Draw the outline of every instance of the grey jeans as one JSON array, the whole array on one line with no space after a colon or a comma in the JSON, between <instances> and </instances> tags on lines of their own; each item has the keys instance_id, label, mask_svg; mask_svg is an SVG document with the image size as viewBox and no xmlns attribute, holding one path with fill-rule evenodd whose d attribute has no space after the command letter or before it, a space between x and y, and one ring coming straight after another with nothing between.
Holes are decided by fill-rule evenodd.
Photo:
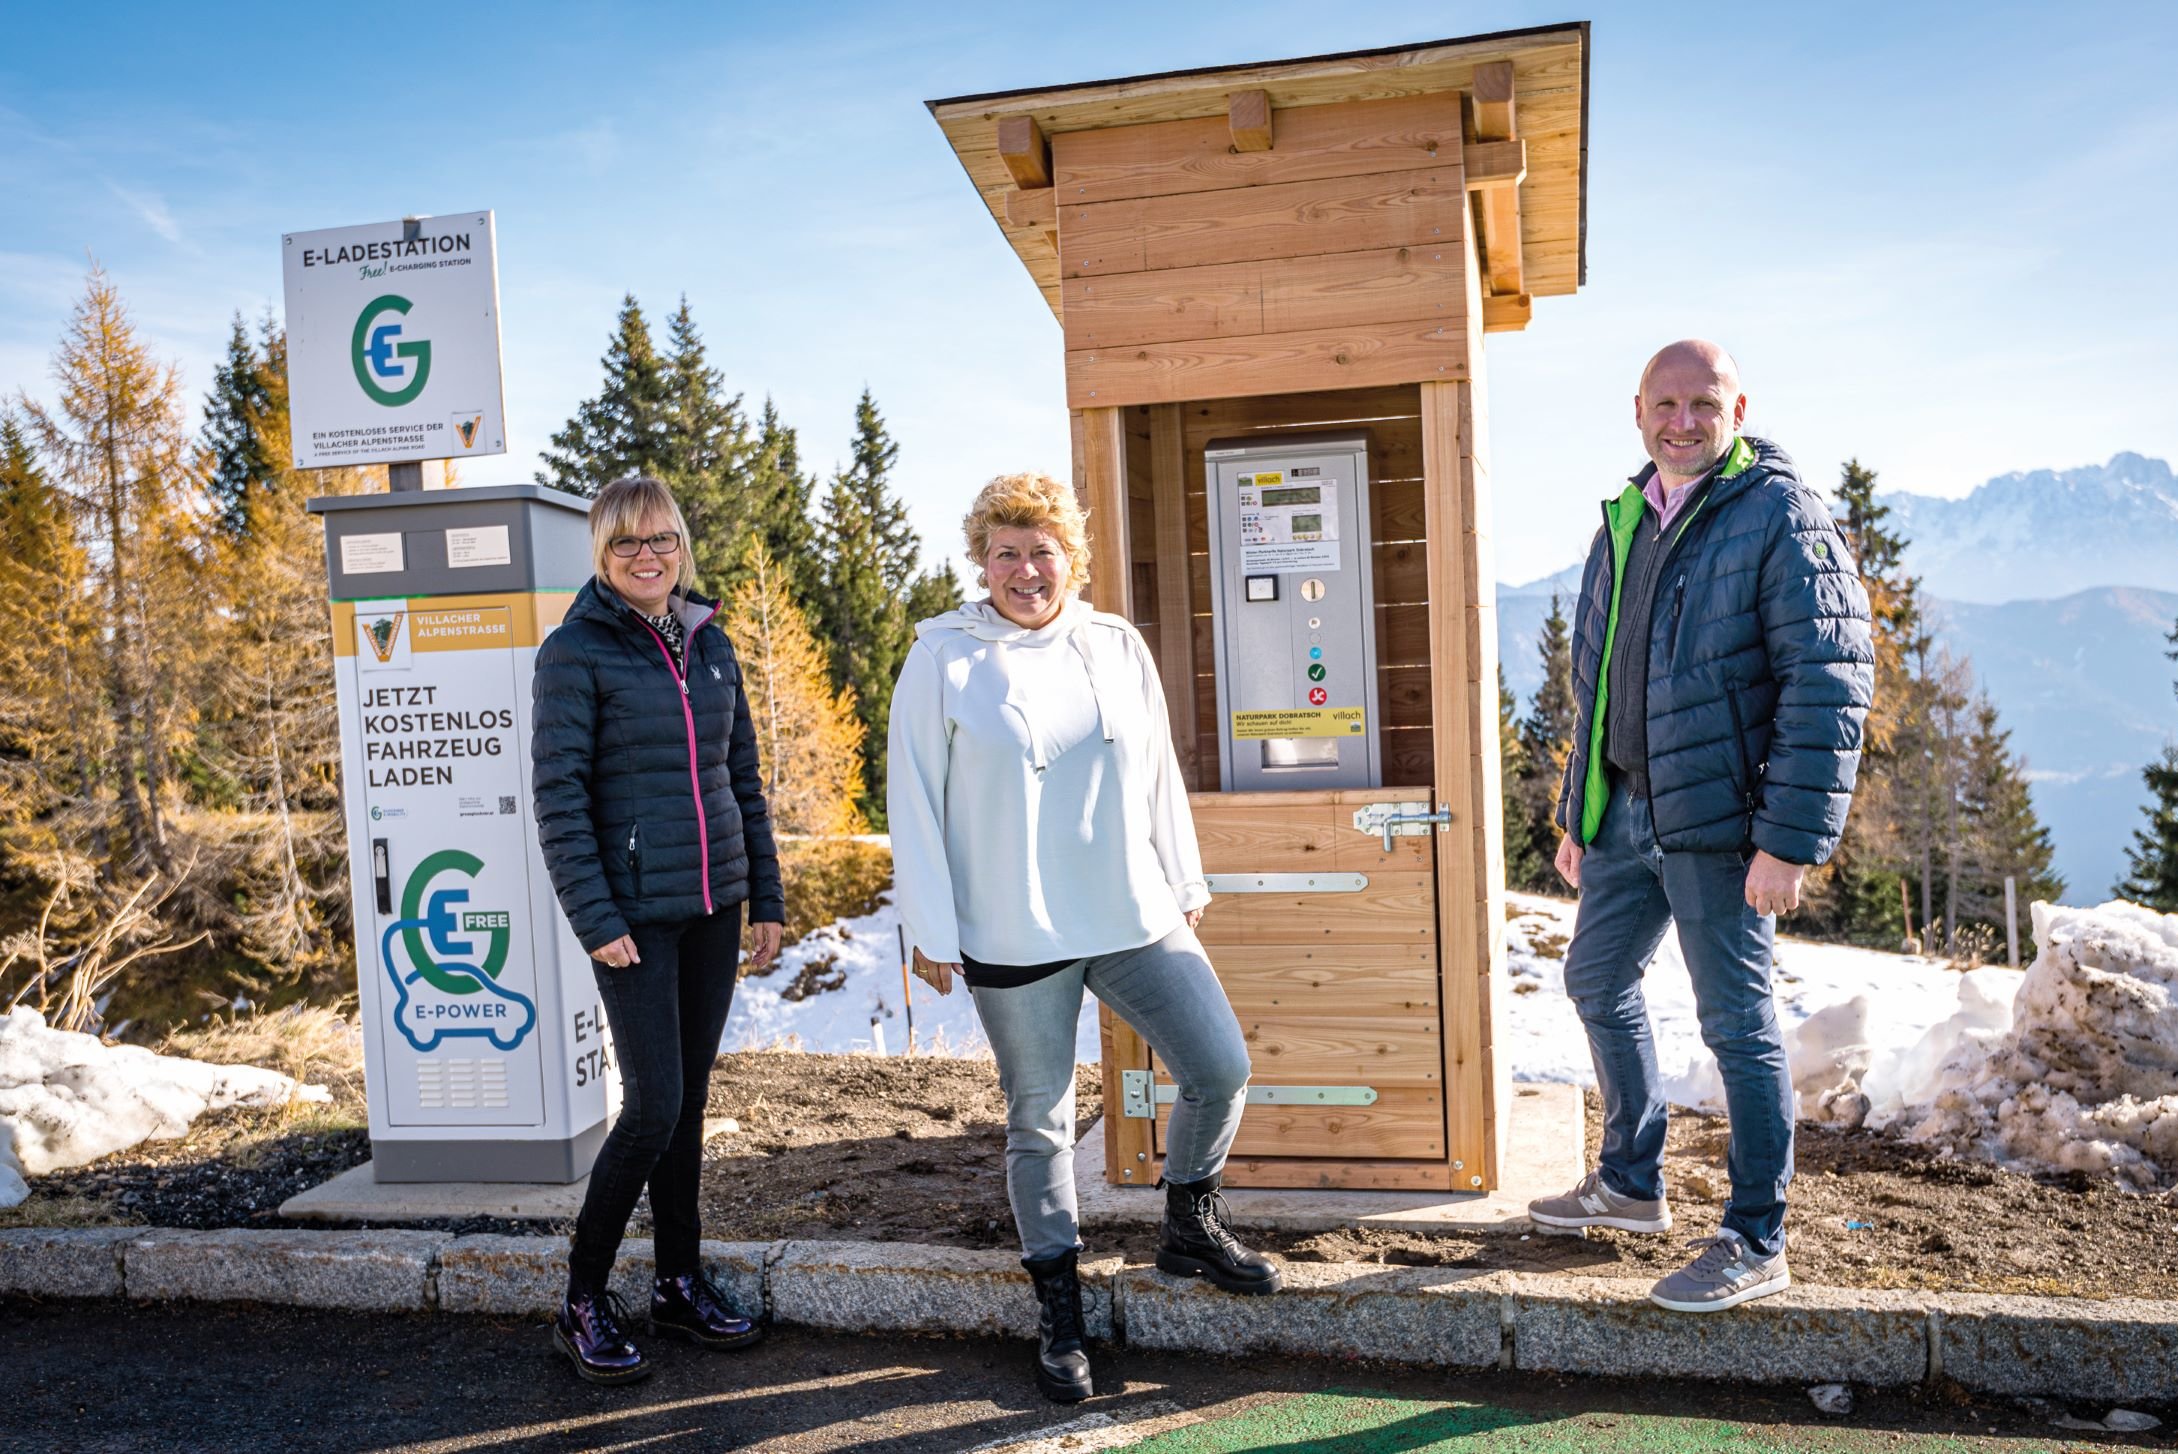
<instances>
[{"instance_id":1,"label":"grey jeans","mask_svg":"<svg viewBox=\"0 0 2178 1454\"><path fill-rule=\"evenodd\" d=\"M1247 1047L1237 1019L1194 932L1183 924L1161 940L1139 948L1086 958L1027 986L970 990L996 1059L1007 1104L1007 1187L1025 1256L1039 1260L1079 1248L1073 1161L1076 1028L1085 987L1146 1039L1180 1091L1163 1143L1166 1179L1194 1183L1221 1171L1240 1122L1250 1068Z\"/></svg>"}]
</instances>

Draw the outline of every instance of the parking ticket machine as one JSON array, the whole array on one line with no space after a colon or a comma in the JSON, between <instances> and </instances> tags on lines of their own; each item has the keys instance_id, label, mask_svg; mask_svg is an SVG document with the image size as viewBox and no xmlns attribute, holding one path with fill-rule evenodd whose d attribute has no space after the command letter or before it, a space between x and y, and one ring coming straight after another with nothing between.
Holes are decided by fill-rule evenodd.
<instances>
[{"instance_id":1,"label":"parking ticket machine","mask_svg":"<svg viewBox=\"0 0 2178 1454\"><path fill-rule=\"evenodd\" d=\"M1206 450L1221 782L1234 791L1364 788L1382 785L1372 581L1367 437L1358 433L1261 442L1213 442Z\"/></svg>"}]
</instances>

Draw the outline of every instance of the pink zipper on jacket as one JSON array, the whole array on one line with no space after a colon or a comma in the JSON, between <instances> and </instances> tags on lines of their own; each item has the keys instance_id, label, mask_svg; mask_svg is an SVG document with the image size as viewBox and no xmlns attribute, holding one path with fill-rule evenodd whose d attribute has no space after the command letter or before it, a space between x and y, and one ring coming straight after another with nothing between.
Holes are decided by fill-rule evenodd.
<instances>
[{"instance_id":1,"label":"pink zipper on jacket","mask_svg":"<svg viewBox=\"0 0 2178 1454\"><path fill-rule=\"evenodd\" d=\"M662 637L647 621L644 626L658 646L679 686L686 729L691 783L698 829L702 892L707 916L715 911L709 884L708 838L706 816L701 795L696 733L686 676ZM686 640L691 646L696 632L716 614L714 609L688 631Z\"/></svg>"}]
</instances>

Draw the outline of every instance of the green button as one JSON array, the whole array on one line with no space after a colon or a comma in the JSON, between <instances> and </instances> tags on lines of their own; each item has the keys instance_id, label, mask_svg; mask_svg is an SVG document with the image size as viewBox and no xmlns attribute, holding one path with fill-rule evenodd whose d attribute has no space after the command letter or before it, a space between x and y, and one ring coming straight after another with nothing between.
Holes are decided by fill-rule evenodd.
<instances>
[{"instance_id":1,"label":"green button","mask_svg":"<svg viewBox=\"0 0 2178 1454\"><path fill-rule=\"evenodd\" d=\"M1324 665L1317 663L1308 666L1307 673L1310 680L1319 682L1324 680L1328 672Z\"/></svg>"}]
</instances>

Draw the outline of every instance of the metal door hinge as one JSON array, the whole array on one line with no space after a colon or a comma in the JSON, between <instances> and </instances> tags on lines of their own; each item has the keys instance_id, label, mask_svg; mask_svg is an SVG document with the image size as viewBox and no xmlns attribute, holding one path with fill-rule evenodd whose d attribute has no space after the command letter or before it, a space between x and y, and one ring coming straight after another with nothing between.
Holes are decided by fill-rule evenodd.
<instances>
[{"instance_id":1,"label":"metal door hinge","mask_svg":"<svg viewBox=\"0 0 2178 1454\"><path fill-rule=\"evenodd\" d=\"M1415 810L1418 804L1386 802L1370 804L1353 812L1353 826L1357 831L1381 835L1385 853L1393 851L1393 838L1397 836L1420 836L1430 834L1433 824L1441 831L1454 820L1450 808L1442 808L1432 812Z\"/></svg>"},{"instance_id":2,"label":"metal door hinge","mask_svg":"<svg viewBox=\"0 0 2178 1454\"><path fill-rule=\"evenodd\" d=\"M1247 1104L1346 1106L1366 1106L1377 1102L1378 1092L1369 1086L1320 1086L1250 1085L1245 1098ZM1175 1104L1178 1099L1178 1086L1156 1084L1153 1071L1132 1069L1122 1071L1122 1117L1141 1119L1153 1119L1156 1106Z\"/></svg>"},{"instance_id":3,"label":"metal door hinge","mask_svg":"<svg viewBox=\"0 0 2178 1454\"><path fill-rule=\"evenodd\" d=\"M1207 886L1214 895L1258 893L1272 894L1339 893L1361 892L1369 886L1367 875L1355 873L1256 873L1205 874Z\"/></svg>"}]
</instances>

